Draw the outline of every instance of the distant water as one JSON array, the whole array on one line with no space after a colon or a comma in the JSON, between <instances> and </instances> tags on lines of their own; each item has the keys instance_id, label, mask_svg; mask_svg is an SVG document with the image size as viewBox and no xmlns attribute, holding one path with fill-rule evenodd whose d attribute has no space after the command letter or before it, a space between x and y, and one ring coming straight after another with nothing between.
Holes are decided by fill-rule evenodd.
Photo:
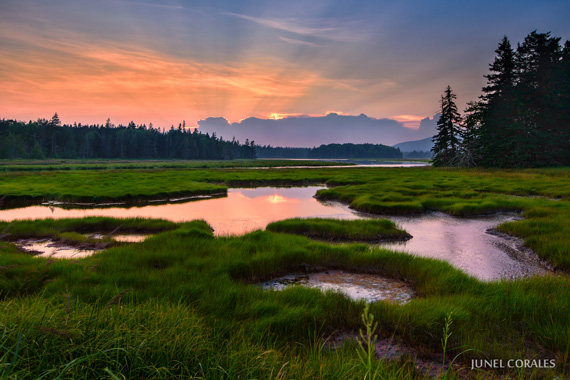
<instances>
[{"instance_id":1,"label":"distant water","mask_svg":"<svg viewBox=\"0 0 570 380\"><path fill-rule=\"evenodd\" d=\"M431 166L429 162L402 160L398 161L364 160L358 159L322 159L316 161L321 161L339 163L339 165L321 166L293 166L273 167L272 169L301 168L349 168L372 167L384 167L388 168L405 167L416 167ZM256 168L259 169L270 169L266 167ZM345 164L354 164L348 166Z\"/></svg>"}]
</instances>

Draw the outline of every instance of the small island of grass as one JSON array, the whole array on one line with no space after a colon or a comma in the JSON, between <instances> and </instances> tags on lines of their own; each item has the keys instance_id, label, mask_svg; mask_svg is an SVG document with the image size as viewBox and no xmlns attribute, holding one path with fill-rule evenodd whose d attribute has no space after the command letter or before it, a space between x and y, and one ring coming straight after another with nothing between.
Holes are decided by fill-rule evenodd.
<instances>
[{"instance_id":1,"label":"small island of grass","mask_svg":"<svg viewBox=\"0 0 570 380\"><path fill-rule=\"evenodd\" d=\"M362 220L347 220L333 219L311 218L305 219L299 218L295 218L272 223L267 226L267 230L275 232L279 232L302 235L310 238L331 241L346 241L370 242L393 241L404 241L413 237L405 231L397 228L394 222L386 219Z\"/></svg>"}]
</instances>

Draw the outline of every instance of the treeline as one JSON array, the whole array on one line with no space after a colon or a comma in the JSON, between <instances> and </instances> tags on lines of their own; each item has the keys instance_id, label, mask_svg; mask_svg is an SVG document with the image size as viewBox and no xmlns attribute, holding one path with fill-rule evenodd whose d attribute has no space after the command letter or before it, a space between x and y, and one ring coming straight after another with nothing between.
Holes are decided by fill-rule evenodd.
<instances>
[{"instance_id":1,"label":"treeline","mask_svg":"<svg viewBox=\"0 0 570 380\"><path fill-rule=\"evenodd\" d=\"M115 126L108 121L103 125L62 125L56 112L51 120L41 119L27 123L18 121L1 119L0 124L0 158L5 159L83 158L160 159L206 159L211 160L256 159L254 141L241 144L237 141L225 141L214 134L210 135L188 130L182 124L167 131L162 131L150 125L136 125L132 121L126 126Z\"/></svg>"},{"instance_id":2,"label":"treeline","mask_svg":"<svg viewBox=\"0 0 570 380\"><path fill-rule=\"evenodd\" d=\"M402 152L403 156L403 158L417 159L421 159L432 158L434 154L430 151L419 151L413 150L415 151Z\"/></svg>"},{"instance_id":3,"label":"treeline","mask_svg":"<svg viewBox=\"0 0 570 380\"><path fill-rule=\"evenodd\" d=\"M534 30L514 50L506 36L499 44L494 61L490 65L490 73L485 76L487 83L479 100L469 103L464 115L460 115L455 104L455 96L449 86L441 100L441 115L437 127L438 132L434 139L434 166L476 166L513 168L522 167L570 166L570 40L562 46L558 37L551 37L550 33L538 33Z\"/></svg>"},{"instance_id":4,"label":"treeline","mask_svg":"<svg viewBox=\"0 0 570 380\"><path fill-rule=\"evenodd\" d=\"M259 144L256 148L256 153L257 157L262 159L271 158L299 159L307 159L310 148L303 148L281 147L273 147L270 145L259 146Z\"/></svg>"},{"instance_id":5,"label":"treeline","mask_svg":"<svg viewBox=\"0 0 570 380\"><path fill-rule=\"evenodd\" d=\"M257 156L260 158L285 158L308 159L323 159L346 158L402 158L402 154L399 149L379 144L358 144L347 143L343 144L334 144L322 145L318 147L308 148L299 148L273 147L269 145L256 147Z\"/></svg>"}]
</instances>

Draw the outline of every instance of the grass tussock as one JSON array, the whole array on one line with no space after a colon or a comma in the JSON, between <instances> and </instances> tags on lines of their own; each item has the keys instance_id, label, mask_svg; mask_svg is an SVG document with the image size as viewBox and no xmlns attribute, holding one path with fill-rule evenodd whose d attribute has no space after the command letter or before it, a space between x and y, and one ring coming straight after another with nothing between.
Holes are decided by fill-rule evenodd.
<instances>
[{"instance_id":1,"label":"grass tussock","mask_svg":"<svg viewBox=\"0 0 570 380\"><path fill-rule=\"evenodd\" d=\"M0 231L2 231L2 240L16 240L26 238L41 238L54 237L58 240L64 240L73 243L81 243L89 238L84 234L94 233L108 234L111 238L113 234L124 233L152 233L179 228L177 224L169 221L157 219L133 218L127 218L121 219L105 217L88 217L80 219L51 219L25 220L14 222L0 222Z\"/></svg>"},{"instance_id":2,"label":"grass tussock","mask_svg":"<svg viewBox=\"0 0 570 380\"><path fill-rule=\"evenodd\" d=\"M406 240L412 237L404 231L397 228L394 222L386 219L362 220L348 220L330 219L310 218L308 219L296 218L271 223L265 228L270 231L302 235L310 238L331 241L378 242L385 241Z\"/></svg>"}]
</instances>

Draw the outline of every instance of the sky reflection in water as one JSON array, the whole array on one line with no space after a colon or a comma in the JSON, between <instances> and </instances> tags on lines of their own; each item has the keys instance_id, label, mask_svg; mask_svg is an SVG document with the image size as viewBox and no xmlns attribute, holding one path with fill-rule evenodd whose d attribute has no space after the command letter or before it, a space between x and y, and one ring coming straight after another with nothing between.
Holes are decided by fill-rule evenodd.
<instances>
[{"instance_id":1,"label":"sky reflection in water","mask_svg":"<svg viewBox=\"0 0 570 380\"><path fill-rule=\"evenodd\" d=\"M152 205L141 207L67 210L56 207L34 206L24 208L0 211L0 220L52 218L76 218L89 216L132 217L161 218L177 222L203 219L211 225L218 236L239 235L265 228L268 223L293 217L311 217L353 219L368 217L368 215L360 214L337 202L319 202L313 196L320 187L279 188L268 187L249 189L228 189L228 197L173 204ZM389 217L414 237L405 243L382 244L387 248L404 251L422 256L442 259L472 275L483 280L490 280L502 278L523 277L548 272L538 260L519 250L515 241L488 234L486 230L506 221L515 219L514 215L501 214L477 218L455 218L442 213L430 213L417 217Z\"/></svg>"},{"instance_id":2,"label":"sky reflection in water","mask_svg":"<svg viewBox=\"0 0 570 380\"><path fill-rule=\"evenodd\" d=\"M214 229L216 235L222 236L229 235L241 235L259 229L264 229L266 225L272 222L289 218L300 217L318 217L350 219L359 218L348 209L336 203L325 203L317 201L313 196L321 187L311 187L281 188L266 187L251 189L228 189L228 197L173 204L151 205L141 207L121 208L117 207L100 209L63 209L58 207L36 206L0 211L0 220L8 221L16 219L77 218L92 216L105 216L121 218L134 217L159 218L178 222L202 219L209 223Z\"/></svg>"}]
</instances>

